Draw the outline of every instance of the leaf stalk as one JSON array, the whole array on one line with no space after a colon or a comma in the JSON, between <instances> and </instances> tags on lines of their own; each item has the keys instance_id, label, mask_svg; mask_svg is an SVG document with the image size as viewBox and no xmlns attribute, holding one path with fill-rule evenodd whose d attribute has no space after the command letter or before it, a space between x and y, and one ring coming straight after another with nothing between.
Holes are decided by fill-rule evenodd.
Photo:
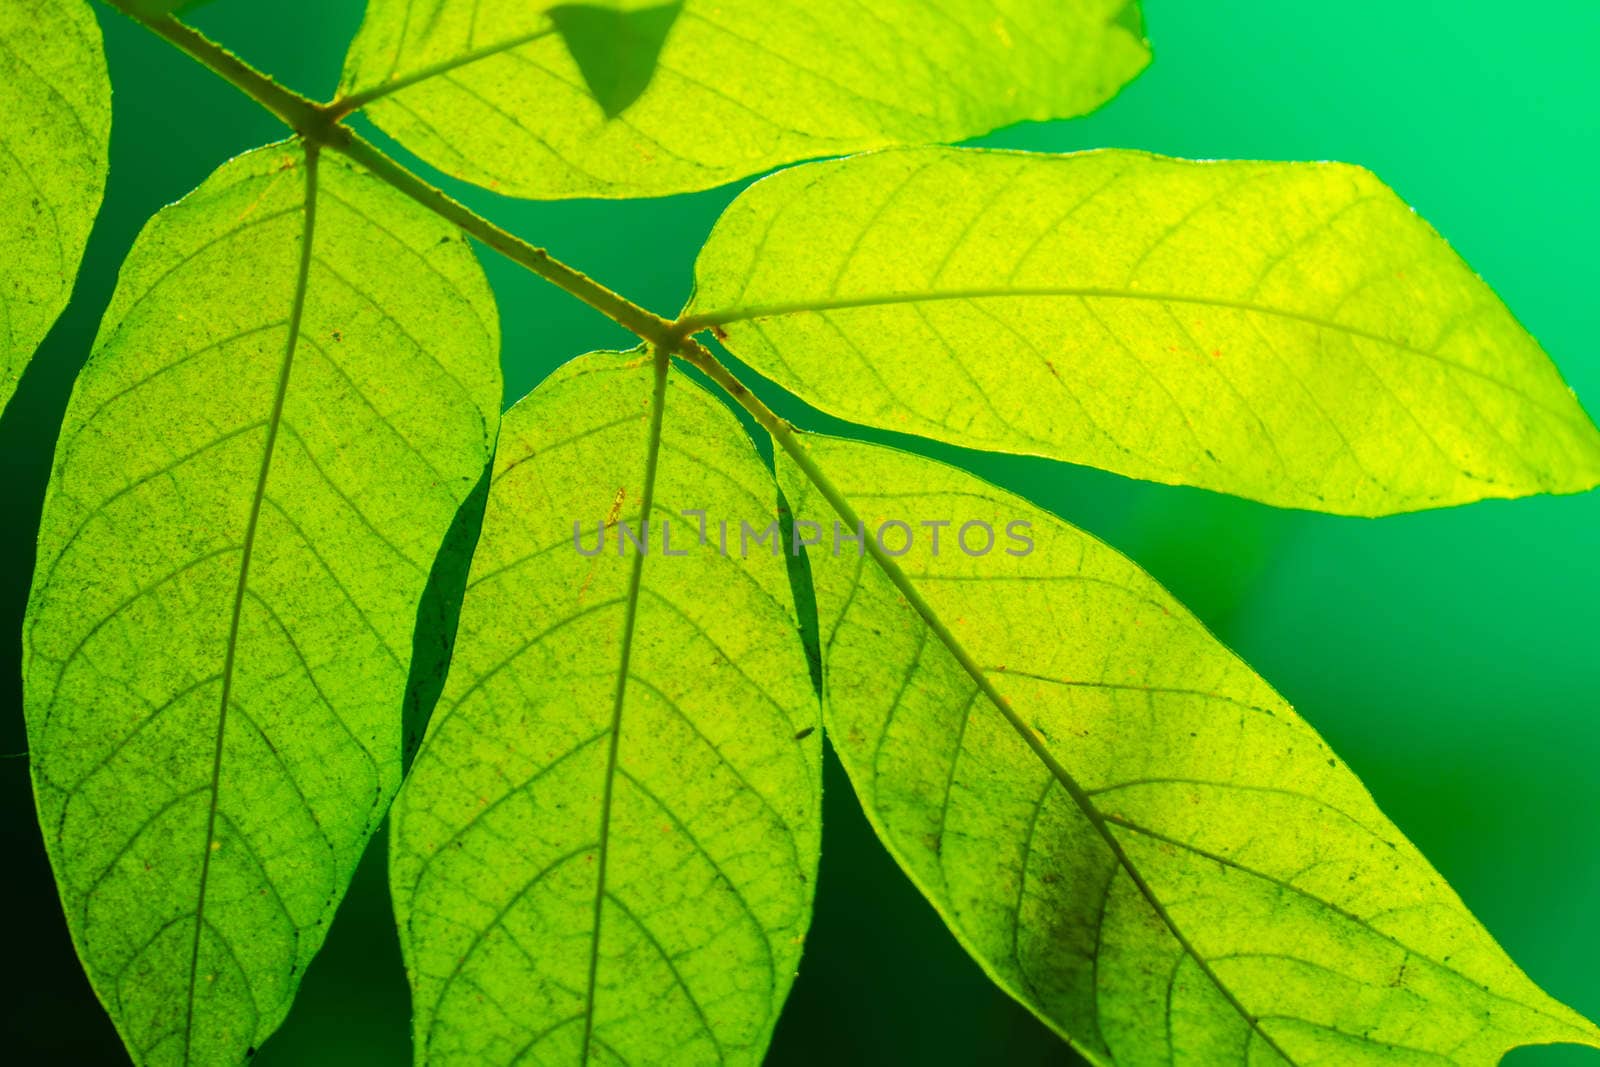
<instances>
[{"instance_id":1,"label":"leaf stalk","mask_svg":"<svg viewBox=\"0 0 1600 1067\"><path fill-rule=\"evenodd\" d=\"M672 322L651 312L480 215L412 172L341 121L352 110L350 97L321 104L282 85L208 37L171 16L152 17L139 13L128 0L105 0L108 4L154 33L250 97L307 142L336 151L471 236L603 314L636 336L669 350L675 349Z\"/></svg>"},{"instance_id":2,"label":"leaf stalk","mask_svg":"<svg viewBox=\"0 0 1600 1067\"><path fill-rule=\"evenodd\" d=\"M141 13L129 0L104 0L107 4L174 46L250 97L291 129L310 140L328 144L328 123L321 104L280 84L227 49L171 15L157 17Z\"/></svg>"}]
</instances>

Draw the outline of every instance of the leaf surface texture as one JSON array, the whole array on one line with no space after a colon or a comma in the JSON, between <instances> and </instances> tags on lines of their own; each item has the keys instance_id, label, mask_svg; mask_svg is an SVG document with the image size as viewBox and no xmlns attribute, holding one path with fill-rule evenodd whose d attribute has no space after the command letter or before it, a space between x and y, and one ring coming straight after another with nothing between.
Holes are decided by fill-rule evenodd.
<instances>
[{"instance_id":1,"label":"leaf surface texture","mask_svg":"<svg viewBox=\"0 0 1600 1067\"><path fill-rule=\"evenodd\" d=\"M342 91L366 99L369 117L408 148L444 171L510 195L539 198L661 195L715 186L792 161L900 143L959 140L1017 121L1078 115L1103 103L1144 66L1149 58L1135 4L1122 0L902 0L815 4L789 0L687 0L668 31L647 88L623 110L591 89L593 72L555 31L551 10L613 9L642 27L672 6L638 2L574 5L483 0L468 5L442 0L373 0L347 62Z\"/></svg>"},{"instance_id":2,"label":"leaf surface texture","mask_svg":"<svg viewBox=\"0 0 1600 1067\"><path fill-rule=\"evenodd\" d=\"M334 158L308 159L297 144L278 144L238 157L145 227L126 262L94 350L69 403L44 509L37 571L24 628L26 711L39 816L72 934L92 983L138 1063L240 1063L282 1020L365 844L399 784L402 709L419 601L441 539L487 464L499 417L498 325L488 286L471 252L453 231L371 177Z\"/></svg>"},{"instance_id":3,"label":"leaf surface texture","mask_svg":"<svg viewBox=\"0 0 1600 1067\"><path fill-rule=\"evenodd\" d=\"M106 182L111 109L110 90L98 24L85 0L40 0L0 5L0 114L6 117L0 129L0 277L0 410L7 404L28 361L68 301Z\"/></svg>"},{"instance_id":4,"label":"leaf surface texture","mask_svg":"<svg viewBox=\"0 0 1600 1067\"><path fill-rule=\"evenodd\" d=\"M636 353L588 355L566 366L507 414L481 537L462 608L452 668L432 724L394 811L390 883L412 986L418 1063L759 1064L792 978L809 920L820 833L820 711L798 635L784 560L759 547L744 559L720 551L719 521L775 522L776 486L733 416L700 387ZM650 555L616 553L621 522L637 533L648 509ZM602 553L588 557L575 550L574 523L589 551L607 526ZM698 545L699 520L679 516L689 508L707 512L707 545ZM662 555L662 519L672 522L673 555Z\"/></svg>"},{"instance_id":5,"label":"leaf surface texture","mask_svg":"<svg viewBox=\"0 0 1600 1067\"><path fill-rule=\"evenodd\" d=\"M1371 516L1497 497L1586 490L1600 482L1600 435L1548 358L1493 293L1424 222L1368 172L1348 165L1180 161L1120 150L1060 156L929 147L797 167L754 185L728 208L701 254L690 315L725 332L728 347L757 370L832 415L976 448L1047 456L1159 482L1200 486L1278 505Z\"/></svg>"},{"instance_id":6,"label":"leaf surface texture","mask_svg":"<svg viewBox=\"0 0 1600 1067\"><path fill-rule=\"evenodd\" d=\"M1028 503L952 468L875 445L808 436L812 454L864 517L869 538L884 521L907 521L917 533L913 547L895 560L938 624L917 613L876 564L847 545L835 556L831 536L809 551L826 669L826 719L830 737L879 836L964 945L998 984L1098 1063L1219 1065L1492 1064L1516 1044L1570 1041L1600 1046L1600 1031L1541 992L1508 957L1309 725L1151 578L1111 549ZM779 480L798 517L822 518L827 506L784 456ZM987 522L998 537L989 554L969 555L958 538L967 522ZM1030 523L1031 553L1005 535L1014 521ZM922 522L948 520L937 554ZM986 538L973 526L964 542L977 552ZM897 550L905 533L891 529L884 537Z\"/></svg>"}]
</instances>

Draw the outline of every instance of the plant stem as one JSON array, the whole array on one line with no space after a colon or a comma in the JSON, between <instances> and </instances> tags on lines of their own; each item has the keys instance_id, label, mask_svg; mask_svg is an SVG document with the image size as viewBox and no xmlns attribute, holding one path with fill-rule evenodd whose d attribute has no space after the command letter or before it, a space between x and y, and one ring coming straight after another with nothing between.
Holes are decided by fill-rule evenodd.
<instances>
[{"instance_id":1,"label":"plant stem","mask_svg":"<svg viewBox=\"0 0 1600 1067\"><path fill-rule=\"evenodd\" d=\"M636 304L579 271L483 217L408 170L365 139L350 130L348 142L330 146L426 208L508 258L574 296L640 338L670 350L676 347L677 337L673 323Z\"/></svg>"},{"instance_id":2,"label":"plant stem","mask_svg":"<svg viewBox=\"0 0 1600 1067\"><path fill-rule=\"evenodd\" d=\"M677 335L671 322L636 304L478 214L413 173L337 119L348 110L348 100L324 106L281 85L201 33L171 17L150 18L131 10L125 0L106 1L233 85L310 142L336 151L481 242L590 306L635 335L668 350L676 349Z\"/></svg>"},{"instance_id":3,"label":"plant stem","mask_svg":"<svg viewBox=\"0 0 1600 1067\"><path fill-rule=\"evenodd\" d=\"M171 17L150 18L131 10L125 0L106 0L110 5L137 21L245 93L311 143L336 150L426 208L508 258L569 293L660 350L678 355L710 377L752 416L794 460L842 518L854 525L860 520L851 506L806 452L790 424L776 415L704 346L689 335L703 323L690 319L672 322L636 304L478 214L410 171L338 120L348 110L352 97L325 106L282 86L211 39ZM890 558L878 560L914 602L920 604L920 597Z\"/></svg>"},{"instance_id":4,"label":"plant stem","mask_svg":"<svg viewBox=\"0 0 1600 1067\"><path fill-rule=\"evenodd\" d=\"M420 177L339 121L357 96L322 105L283 86L209 38L172 17L147 17L130 8L127 0L105 0L108 4L141 24L249 96L309 142L338 151L405 195L496 251L581 300L638 337L693 364L725 390L785 448L840 513L853 524L856 520L853 510L810 459L788 423L777 416L691 334L700 324L694 320L670 321L646 309L476 213Z\"/></svg>"},{"instance_id":5,"label":"plant stem","mask_svg":"<svg viewBox=\"0 0 1600 1067\"><path fill-rule=\"evenodd\" d=\"M153 17L141 14L124 0L105 0L109 5L170 43L250 97L296 132L310 139L323 140L312 132L328 125L323 108L313 100L281 85L228 50L172 16Z\"/></svg>"}]
</instances>

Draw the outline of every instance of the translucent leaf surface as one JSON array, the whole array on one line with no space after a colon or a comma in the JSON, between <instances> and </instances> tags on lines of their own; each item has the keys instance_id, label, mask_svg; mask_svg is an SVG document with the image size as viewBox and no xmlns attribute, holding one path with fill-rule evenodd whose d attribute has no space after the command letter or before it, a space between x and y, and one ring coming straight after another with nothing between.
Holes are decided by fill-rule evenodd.
<instances>
[{"instance_id":1,"label":"translucent leaf surface","mask_svg":"<svg viewBox=\"0 0 1600 1067\"><path fill-rule=\"evenodd\" d=\"M914 543L895 560L937 623L916 612L876 563L828 534L809 551L825 659L829 735L880 838L994 981L1098 1063L1223 1065L1494 1064L1510 1046L1563 1040L1600 1046L1600 1031L1541 992L1507 957L1438 874L1379 810L1363 786L1287 703L1129 560L1035 507L955 469L879 446L810 437L811 452L864 517L868 538L892 521L908 523ZM798 519L828 520L828 506L782 456L779 479ZM892 526L882 535L888 552L900 552L908 532ZM925 523L944 521L937 549Z\"/></svg>"},{"instance_id":2,"label":"translucent leaf surface","mask_svg":"<svg viewBox=\"0 0 1600 1067\"><path fill-rule=\"evenodd\" d=\"M810 914L820 832L819 710L795 622L785 563L767 544L721 552L720 523L775 524L775 485L733 416L682 376L658 376L652 358L637 353L589 355L566 366L508 413L446 688L395 811L391 856L392 896L412 983L417 1061L444 1064L759 1063L793 977ZM649 514L648 557L620 538L622 523L636 536Z\"/></svg>"},{"instance_id":3,"label":"translucent leaf surface","mask_svg":"<svg viewBox=\"0 0 1600 1067\"><path fill-rule=\"evenodd\" d=\"M727 210L699 258L692 313L701 325L716 325L739 358L820 408L855 421L978 448L1043 455L1171 484L1196 485L1286 506L1368 516L1541 492L1574 492L1600 483L1600 435L1541 348L1441 238L1371 174L1349 165L1179 161L1119 150L1061 156L935 148L892 151L792 169L754 185Z\"/></svg>"},{"instance_id":4,"label":"translucent leaf surface","mask_svg":"<svg viewBox=\"0 0 1600 1067\"><path fill-rule=\"evenodd\" d=\"M437 548L489 459L499 416L498 325L479 265L459 236L397 193L335 158L308 161L299 146L285 143L240 156L150 223L135 243L65 418L43 516L37 572L24 629L27 725L40 820L70 928L92 984L139 1063L238 1063L281 1022L360 854L400 781L402 711L418 607Z\"/></svg>"},{"instance_id":5,"label":"translucent leaf surface","mask_svg":"<svg viewBox=\"0 0 1600 1067\"><path fill-rule=\"evenodd\" d=\"M96 17L84 0L40 0L0 4L0 410L9 401L25 366L67 302L105 186L111 111L110 90Z\"/></svg>"},{"instance_id":6,"label":"translucent leaf surface","mask_svg":"<svg viewBox=\"0 0 1600 1067\"><path fill-rule=\"evenodd\" d=\"M1149 61L1136 5L1123 0L956 0L939 4L902 0L866 4L802 3L791 0L685 0L667 35L648 87L620 113L615 100L594 94L581 58L555 30L549 2L373 0L347 62L343 87L382 128L432 164L454 175L518 197L656 196L713 186L792 161L898 143L958 140L1022 120L1074 116L1102 104ZM662 4L623 0L612 5L637 20Z\"/></svg>"}]
</instances>

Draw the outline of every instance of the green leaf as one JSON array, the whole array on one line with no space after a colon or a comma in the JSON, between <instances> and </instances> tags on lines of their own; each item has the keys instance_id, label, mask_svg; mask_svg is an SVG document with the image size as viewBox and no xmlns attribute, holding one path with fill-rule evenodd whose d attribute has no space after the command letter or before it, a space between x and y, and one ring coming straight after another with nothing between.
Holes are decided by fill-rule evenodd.
<instances>
[{"instance_id":1,"label":"green leaf","mask_svg":"<svg viewBox=\"0 0 1600 1067\"><path fill-rule=\"evenodd\" d=\"M826 666L826 717L831 739L880 838L971 953L999 985L1099 1064L1493 1064L1509 1046L1563 1040L1600 1046L1600 1031L1545 995L1516 967L1308 724L1148 576L1108 547L1016 497L942 464L868 444L808 436L811 454L860 512L871 538L886 521L908 522L916 543L894 563L928 613L920 614L880 567L827 535L810 552ZM827 506L784 456L779 480L799 519L826 519ZM906 533L893 526L882 538L897 553ZM928 522L948 521L935 552Z\"/></svg>"},{"instance_id":2,"label":"green leaf","mask_svg":"<svg viewBox=\"0 0 1600 1067\"><path fill-rule=\"evenodd\" d=\"M24 630L26 712L39 817L73 937L91 981L139 1063L238 1063L280 1024L364 847L400 782L402 712L418 608L436 551L488 460L499 419L498 325L490 292L472 253L453 231L395 191L337 158L309 158L292 142L241 155L151 222L136 241L66 415L42 520L38 565Z\"/></svg>"},{"instance_id":3,"label":"green leaf","mask_svg":"<svg viewBox=\"0 0 1600 1067\"><path fill-rule=\"evenodd\" d=\"M971 447L1047 456L1165 483L1201 486L1279 505L1358 515L1375 515L1498 497L1586 490L1600 482L1600 436L1540 347L1442 239L1370 173L1348 165L1179 161L1119 150L1062 156L931 148L887 152L789 170L752 186L723 215L698 261L693 325L714 325L730 350L759 371L829 414Z\"/></svg>"},{"instance_id":4,"label":"green leaf","mask_svg":"<svg viewBox=\"0 0 1600 1067\"><path fill-rule=\"evenodd\" d=\"M111 109L110 90L99 30L93 13L83 0L39 0L35 3L0 4L0 217L5 220L0 229L0 411L9 400L28 361L68 301L106 182Z\"/></svg>"},{"instance_id":5,"label":"green leaf","mask_svg":"<svg viewBox=\"0 0 1600 1067\"><path fill-rule=\"evenodd\" d=\"M590 91L608 118L615 118L637 100L651 80L668 33L683 7L683 0L634 9L623 6L564 4L548 10L549 19L566 44Z\"/></svg>"},{"instance_id":6,"label":"green leaf","mask_svg":"<svg viewBox=\"0 0 1600 1067\"><path fill-rule=\"evenodd\" d=\"M464 601L451 671L432 725L393 813L390 886L413 991L415 1049L418 1063L759 1063L795 971L810 913L820 834L819 709L798 635L784 561L756 545L748 558L721 554L718 522L775 523L775 485L732 415L699 387L637 352L592 354L570 363L507 414L480 543ZM637 534L648 515L648 557L623 542L619 522ZM708 543L697 544L702 527L685 509L704 511Z\"/></svg>"},{"instance_id":7,"label":"green leaf","mask_svg":"<svg viewBox=\"0 0 1600 1067\"><path fill-rule=\"evenodd\" d=\"M634 101L623 90L642 79L646 47L621 47L628 63L601 62L592 32L570 50L553 30L563 6L539 2L489 7L438 0L369 0L365 22L347 60L342 91L383 129L435 167L509 195L541 198L660 195L710 187L796 160L900 143L958 140L1022 120L1078 115L1102 104L1149 62L1148 48L1130 28L1126 0L961 0L933 5L920 0L881 0L870 5L731 0L687 0L667 33L668 5L628 0L613 4L637 31L645 23L666 35L648 85Z\"/></svg>"}]
</instances>

